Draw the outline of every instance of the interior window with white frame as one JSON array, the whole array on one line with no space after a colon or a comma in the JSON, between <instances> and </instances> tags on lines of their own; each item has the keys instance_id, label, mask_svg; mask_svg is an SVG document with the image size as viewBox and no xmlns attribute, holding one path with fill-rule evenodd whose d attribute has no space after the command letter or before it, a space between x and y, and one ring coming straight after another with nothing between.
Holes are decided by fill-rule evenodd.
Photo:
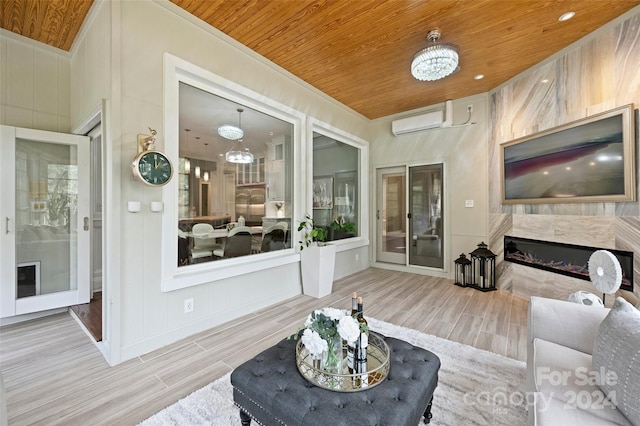
<instances>
[{"instance_id":1,"label":"interior window with white frame","mask_svg":"<svg viewBox=\"0 0 640 426\"><path fill-rule=\"evenodd\" d=\"M314 131L313 136L313 215L314 225L327 228L327 241L340 240L359 236L359 213L358 208L360 200L359 188L360 176L360 149L337 139Z\"/></svg>"},{"instance_id":2,"label":"interior window with white frame","mask_svg":"<svg viewBox=\"0 0 640 426\"><path fill-rule=\"evenodd\" d=\"M292 184L293 168L292 155L293 124L258 110L182 82L179 82L179 145L176 175L178 182L178 266L182 267L198 263L223 261L230 258L253 255L291 248L292 230Z\"/></svg>"}]
</instances>

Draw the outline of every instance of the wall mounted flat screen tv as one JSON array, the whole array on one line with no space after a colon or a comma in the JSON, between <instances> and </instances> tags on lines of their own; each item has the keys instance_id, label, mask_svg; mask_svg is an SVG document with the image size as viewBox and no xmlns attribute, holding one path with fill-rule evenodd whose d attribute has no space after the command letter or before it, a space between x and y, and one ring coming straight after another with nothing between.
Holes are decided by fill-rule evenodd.
<instances>
[{"instance_id":1,"label":"wall mounted flat screen tv","mask_svg":"<svg viewBox=\"0 0 640 426\"><path fill-rule=\"evenodd\" d=\"M501 145L502 173L502 200L503 204L546 203L626 202L635 200L635 125L633 105L631 104L511 141Z\"/></svg>"}]
</instances>

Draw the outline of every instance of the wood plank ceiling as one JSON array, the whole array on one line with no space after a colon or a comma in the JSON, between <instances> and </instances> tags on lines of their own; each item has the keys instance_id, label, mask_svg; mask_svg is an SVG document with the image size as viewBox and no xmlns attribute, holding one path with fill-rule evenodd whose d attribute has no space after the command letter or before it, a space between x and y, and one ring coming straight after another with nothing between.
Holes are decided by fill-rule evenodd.
<instances>
[{"instance_id":1,"label":"wood plank ceiling","mask_svg":"<svg viewBox=\"0 0 640 426\"><path fill-rule=\"evenodd\" d=\"M373 119L491 90L518 74L640 4L640 0L593 1L589 0L338 0L170 0L175 4L368 118ZM93 0L3 0L1 23L3 28L68 51ZM457 45L460 53L460 72L436 82L421 82L414 79L409 70L413 55L427 45L426 35L431 28L438 28L443 35L440 41ZM574 10L575 18L560 23L559 15ZM484 79L473 79L478 74L484 74Z\"/></svg>"}]
</instances>

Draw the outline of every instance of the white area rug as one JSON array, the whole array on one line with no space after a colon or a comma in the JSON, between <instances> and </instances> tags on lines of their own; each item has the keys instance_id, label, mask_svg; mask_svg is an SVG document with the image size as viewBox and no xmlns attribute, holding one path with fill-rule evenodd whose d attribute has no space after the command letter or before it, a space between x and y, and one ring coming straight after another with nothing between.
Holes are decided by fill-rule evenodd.
<instances>
[{"instance_id":1,"label":"white area rug","mask_svg":"<svg viewBox=\"0 0 640 426\"><path fill-rule=\"evenodd\" d=\"M485 351L371 318L367 318L371 329L388 336L402 339L437 354L442 364L439 373L439 382L434 395L431 425L465 426L470 425L496 425L513 426L526 424L525 395L525 363ZM223 377L188 396L144 421L140 424L144 426L169 425L209 425L222 426L241 425L238 410L233 404L229 373Z\"/></svg>"}]
</instances>

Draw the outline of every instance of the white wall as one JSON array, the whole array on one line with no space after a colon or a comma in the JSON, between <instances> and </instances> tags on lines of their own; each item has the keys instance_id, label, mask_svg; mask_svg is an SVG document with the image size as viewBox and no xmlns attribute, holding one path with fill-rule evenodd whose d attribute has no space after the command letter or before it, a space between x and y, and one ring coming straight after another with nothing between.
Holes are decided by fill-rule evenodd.
<instances>
[{"instance_id":1,"label":"white wall","mask_svg":"<svg viewBox=\"0 0 640 426\"><path fill-rule=\"evenodd\" d=\"M477 124L469 126L433 129L416 133L394 136L391 131L391 121L436 109L443 109L445 105L436 105L376 120L372 123L371 134L371 158L372 180L375 178L375 168L403 165L414 165L440 163L445 163L445 193L444 203L445 235L449 257L445 273L426 272L416 267L412 268L413 272L421 272L448 277L452 276L454 260L462 253L468 253L474 250L481 241L487 242L488 228L487 184L488 133L489 119L487 94L482 94L453 101L454 125L467 121L467 106L472 105L472 121ZM474 200L474 208L465 208L465 200ZM372 226L371 239L374 239L375 220L372 216ZM375 196L371 195L372 203L375 203Z\"/></svg>"},{"instance_id":2,"label":"white wall","mask_svg":"<svg viewBox=\"0 0 640 426\"><path fill-rule=\"evenodd\" d=\"M0 33L0 124L51 131L70 132L70 66L69 55L64 51L36 42L2 29Z\"/></svg>"},{"instance_id":3,"label":"white wall","mask_svg":"<svg viewBox=\"0 0 640 426\"><path fill-rule=\"evenodd\" d=\"M75 128L88 118L87 116L101 106L101 100L111 98L111 81L118 75L111 72L111 24L112 2L102 1L97 1L92 8L72 48L71 61L71 78L72 84L70 88L71 103L70 110L72 128Z\"/></svg>"}]
</instances>

